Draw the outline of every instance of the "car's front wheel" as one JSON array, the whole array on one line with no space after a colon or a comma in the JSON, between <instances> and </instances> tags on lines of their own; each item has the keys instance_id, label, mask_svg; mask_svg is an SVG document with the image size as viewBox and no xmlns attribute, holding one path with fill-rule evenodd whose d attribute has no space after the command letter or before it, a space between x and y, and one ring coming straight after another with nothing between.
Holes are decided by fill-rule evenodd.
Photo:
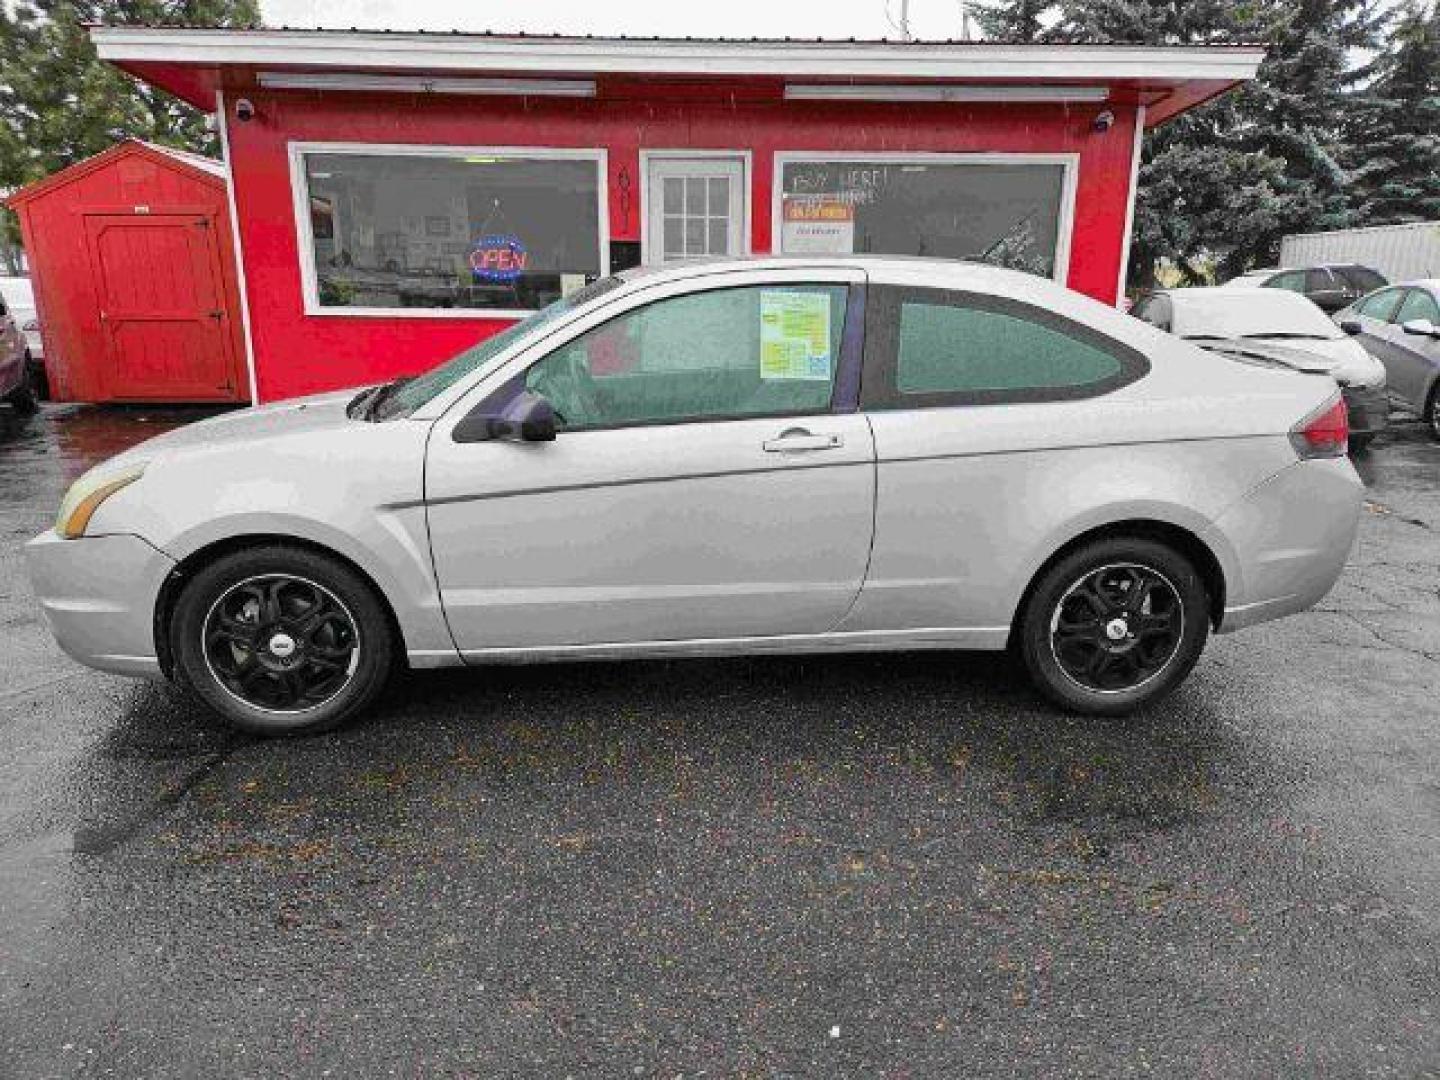
<instances>
[{"instance_id":1,"label":"car's front wheel","mask_svg":"<svg viewBox=\"0 0 1440 1080\"><path fill-rule=\"evenodd\" d=\"M1423 415L1429 427L1431 434L1435 439L1440 440L1440 380L1437 380L1429 395Z\"/></svg>"},{"instance_id":2,"label":"car's front wheel","mask_svg":"<svg viewBox=\"0 0 1440 1080\"><path fill-rule=\"evenodd\" d=\"M1173 690L1190 672L1204 647L1209 631L1209 598L1203 582L1190 561L1168 546L1151 540L1121 537L1097 541L1068 554L1044 572L1032 592L1019 625L1019 647L1032 680L1047 698L1065 708L1096 715L1123 715L1147 705Z\"/></svg>"},{"instance_id":3,"label":"car's front wheel","mask_svg":"<svg viewBox=\"0 0 1440 1080\"><path fill-rule=\"evenodd\" d=\"M373 702L389 677L394 653L394 637L387 611L371 587L346 565L322 554L298 547L267 546L230 553L203 568L187 583L178 597L171 622L173 654L180 674L203 699L237 728L267 736L313 733L333 727Z\"/></svg>"}]
</instances>

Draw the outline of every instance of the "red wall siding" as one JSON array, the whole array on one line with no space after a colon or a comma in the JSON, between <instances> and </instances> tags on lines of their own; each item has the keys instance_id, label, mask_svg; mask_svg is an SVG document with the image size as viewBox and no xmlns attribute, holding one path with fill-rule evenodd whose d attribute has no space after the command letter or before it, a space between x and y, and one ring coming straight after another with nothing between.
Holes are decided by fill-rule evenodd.
<instances>
[{"instance_id":1,"label":"red wall siding","mask_svg":"<svg viewBox=\"0 0 1440 1080\"><path fill-rule=\"evenodd\" d=\"M778 151L1079 153L1080 157L1068 285L1108 303L1115 301L1132 161L1135 109L1113 106L1118 121L1108 133L1094 133L1089 125L1098 107L804 103L782 103L778 83L750 83L738 92L716 86L624 84L602 84L599 99L525 99L297 92L264 94L249 88L226 92L230 102L241 92L256 104L257 117L244 125L229 118L230 153L250 301L259 397L264 401L422 371L510 322L495 319L304 315L287 147L288 141L312 141L603 148L608 151L611 240L640 239L640 150L693 148L751 151L751 250L770 252L773 155ZM629 213L622 207L617 177L626 169L631 180Z\"/></svg>"},{"instance_id":2,"label":"red wall siding","mask_svg":"<svg viewBox=\"0 0 1440 1080\"><path fill-rule=\"evenodd\" d=\"M152 214L181 213L212 216L222 264L222 283L231 334L232 384L236 389L235 400L247 400L248 392L231 226L224 180L204 178L140 152L123 153L35 195L17 206L34 282L45 347L45 367L53 397L62 401L103 402L113 398L106 380L107 356L102 334L97 286L86 243L85 215L92 213L133 213L136 206L147 206Z\"/></svg>"}]
</instances>

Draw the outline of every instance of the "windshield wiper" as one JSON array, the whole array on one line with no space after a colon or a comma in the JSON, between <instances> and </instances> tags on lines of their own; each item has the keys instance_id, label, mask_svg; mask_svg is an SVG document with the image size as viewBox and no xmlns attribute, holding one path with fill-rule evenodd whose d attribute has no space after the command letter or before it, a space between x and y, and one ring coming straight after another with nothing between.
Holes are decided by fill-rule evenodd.
<instances>
[{"instance_id":1,"label":"windshield wiper","mask_svg":"<svg viewBox=\"0 0 1440 1080\"><path fill-rule=\"evenodd\" d=\"M1331 338L1320 334L1300 332L1272 332L1270 333L1256 333L1241 335L1244 339L1303 340L1332 340Z\"/></svg>"},{"instance_id":2,"label":"windshield wiper","mask_svg":"<svg viewBox=\"0 0 1440 1080\"><path fill-rule=\"evenodd\" d=\"M397 390L414 379L414 376L404 376L363 391L349 403L346 410L349 416L367 421L372 421L384 418L379 411L387 401L391 399Z\"/></svg>"}]
</instances>

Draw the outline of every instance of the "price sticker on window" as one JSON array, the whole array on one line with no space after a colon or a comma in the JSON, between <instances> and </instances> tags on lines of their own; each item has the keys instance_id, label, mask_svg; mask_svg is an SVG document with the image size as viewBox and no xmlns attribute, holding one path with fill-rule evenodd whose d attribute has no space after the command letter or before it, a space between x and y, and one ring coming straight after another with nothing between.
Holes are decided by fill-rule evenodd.
<instances>
[{"instance_id":1,"label":"price sticker on window","mask_svg":"<svg viewBox=\"0 0 1440 1080\"><path fill-rule=\"evenodd\" d=\"M760 298L761 336L760 373L762 380L830 380L832 375L831 298L828 293L761 291Z\"/></svg>"}]
</instances>

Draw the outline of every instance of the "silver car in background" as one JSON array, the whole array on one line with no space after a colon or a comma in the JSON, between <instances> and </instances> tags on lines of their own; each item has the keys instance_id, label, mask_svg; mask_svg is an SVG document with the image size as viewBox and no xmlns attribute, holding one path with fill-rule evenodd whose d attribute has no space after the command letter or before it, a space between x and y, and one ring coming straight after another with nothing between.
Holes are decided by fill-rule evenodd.
<instances>
[{"instance_id":1,"label":"silver car in background","mask_svg":"<svg viewBox=\"0 0 1440 1080\"><path fill-rule=\"evenodd\" d=\"M1131 712L1176 688L1196 662L1208 637L1309 608L1328 592L1343 568L1357 527L1361 486L1346 457L1346 410L1331 379L1220 358L1042 278L989 267L921 259L820 257L703 263L603 278L418 378L241 411L158 437L98 467L75 482L53 528L26 547L36 593L60 644L79 661L113 672L182 678L236 726L271 735L332 726L373 700L393 668L611 658L914 649L1016 649L1039 690L1063 708L1104 715Z\"/></svg>"},{"instance_id":2,"label":"silver car in background","mask_svg":"<svg viewBox=\"0 0 1440 1080\"><path fill-rule=\"evenodd\" d=\"M1321 309L1304 296L1294 292L1232 287L1233 283L1222 288L1204 287L1157 290L1138 299L1130 314L1208 350L1330 376L1341 388L1348 411L1351 449L1362 449L1387 426L1390 408L1386 390L1386 368L1330 320Z\"/></svg>"},{"instance_id":3,"label":"silver car in background","mask_svg":"<svg viewBox=\"0 0 1440 1080\"><path fill-rule=\"evenodd\" d=\"M1423 418L1436 439L1440 439L1440 280L1423 280L1381 289L1334 315L1334 321L1382 364L1387 374L1388 394L1403 407Z\"/></svg>"}]
</instances>

